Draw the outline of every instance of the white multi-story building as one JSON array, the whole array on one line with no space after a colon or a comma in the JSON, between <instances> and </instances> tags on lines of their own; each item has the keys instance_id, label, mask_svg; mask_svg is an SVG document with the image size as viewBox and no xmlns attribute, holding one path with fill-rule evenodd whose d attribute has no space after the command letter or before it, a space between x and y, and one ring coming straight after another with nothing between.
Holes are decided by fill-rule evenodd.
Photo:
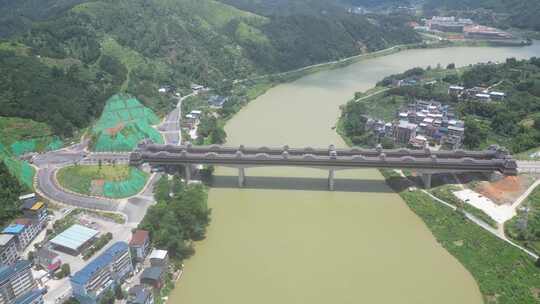
<instances>
[{"instance_id":1,"label":"white multi-story building","mask_svg":"<svg viewBox=\"0 0 540 304\"><path fill-rule=\"evenodd\" d=\"M19 259L19 255L17 251L17 248L15 236L7 234L0 234L0 264L8 265L13 263Z\"/></svg>"},{"instance_id":2,"label":"white multi-story building","mask_svg":"<svg viewBox=\"0 0 540 304\"><path fill-rule=\"evenodd\" d=\"M34 290L37 286L34 278L31 272L31 263L26 260L20 260L10 266L4 266L0 267L0 304L11 304L16 302L16 300L30 291Z\"/></svg>"},{"instance_id":3,"label":"white multi-story building","mask_svg":"<svg viewBox=\"0 0 540 304\"><path fill-rule=\"evenodd\" d=\"M92 304L97 303L100 297L108 290L115 287L117 284L121 284L127 275L133 271L133 267L129 247L127 243L123 242L117 242L111 246L104 252L93 260L82 269L73 275L70 280L72 288L73 296L83 304Z\"/></svg>"}]
</instances>

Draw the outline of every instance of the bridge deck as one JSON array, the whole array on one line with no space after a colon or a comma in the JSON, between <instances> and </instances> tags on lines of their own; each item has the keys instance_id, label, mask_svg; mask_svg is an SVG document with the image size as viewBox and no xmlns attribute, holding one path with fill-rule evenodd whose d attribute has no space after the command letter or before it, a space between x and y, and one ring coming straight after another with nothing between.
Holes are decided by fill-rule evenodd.
<instances>
[{"instance_id":1,"label":"bridge deck","mask_svg":"<svg viewBox=\"0 0 540 304\"><path fill-rule=\"evenodd\" d=\"M517 175L517 163L507 155L494 150L484 151L448 151L432 152L425 150L411 150L403 149L399 150L329 149L314 149L310 148L302 149L274 149L263 147L257 148L210 146L169 146L152 144L142 146L130 155L130 164L137 165L148 163L156 165L209 164L235 167L276 166L294 166L336 169L367 168L394 168L442 171L482 172L498 171L507 175Z\"/></svg>"}]
</instances>

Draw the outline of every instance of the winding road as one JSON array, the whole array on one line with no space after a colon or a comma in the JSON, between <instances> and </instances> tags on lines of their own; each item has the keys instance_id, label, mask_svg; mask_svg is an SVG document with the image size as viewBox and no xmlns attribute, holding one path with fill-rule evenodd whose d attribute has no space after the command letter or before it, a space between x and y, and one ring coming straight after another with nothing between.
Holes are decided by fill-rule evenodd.
<instances>
[{"instance_id":1,"label":"winding road","mask_svg":"<svg viewBox=\"0 0 540 304\"><path fill-rule=\"evenodd\" d=\"M105 163L111 161L120 164L128 163L129 153L121 153L107 152L97 153L87 152L89 140L84 139L79 143L69 147L35 156L32 161L37 170L36 178L34 184L36 191L42 196L53 202L83 208L104 211L122 213L126 218L128 224L137 224L142 220L148 207L154 203L153 194L154 185L162 175L157 173L152 174L142 191L133 197L115 200L102 197L88 196L71 192L61 187L58 183L56 177L57 171L63 167L75 164L88 165L97 164L100 160ZM190 94L178 99L176 107L168 114L157 128L161 133L166 144L181 144L180 124L181 112L181 102L194 94Z\"/></svg>"}]
</instances>

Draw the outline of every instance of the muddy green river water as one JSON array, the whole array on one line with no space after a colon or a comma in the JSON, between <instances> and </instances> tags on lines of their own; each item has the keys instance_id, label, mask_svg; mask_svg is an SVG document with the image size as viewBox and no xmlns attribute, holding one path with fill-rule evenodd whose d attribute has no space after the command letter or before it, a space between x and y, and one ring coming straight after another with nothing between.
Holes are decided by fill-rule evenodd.
<instances>
[{"instance_id":1,"label":"muddy green river water","mask_svg":"<svg viewBox=\"0 0 540 304\"><path fill-rule=\"evenodd\" d=\"M212 209L212 221L205 240L196 244L196 255L186 262L184 274L168 300L174 304L226 304L353 303L427 303L431 304L482 303L482 298L475 280L460 263L440 246L425 225L385 183L377 170L337 171L336 192L327 191L327 171L299 168L259 168L246 170L247 184L243 189L236 188L236 171L218 167L215 187L209 192L209 204ZM367 90L384 77L416 66L443 65L454 62L459 66L480 62L501 61L508 57L522 58L540 55L539 43L529 47L507 48L463 47L406 51L383 57L362 61L343 68L311 74L293 82L277 86L250 103L226 125L229 145L305 146L326 147L330 144L345 146L333 128L339 115L339 106L351 98L356 91Z\"/></svg>"}]
</instances>

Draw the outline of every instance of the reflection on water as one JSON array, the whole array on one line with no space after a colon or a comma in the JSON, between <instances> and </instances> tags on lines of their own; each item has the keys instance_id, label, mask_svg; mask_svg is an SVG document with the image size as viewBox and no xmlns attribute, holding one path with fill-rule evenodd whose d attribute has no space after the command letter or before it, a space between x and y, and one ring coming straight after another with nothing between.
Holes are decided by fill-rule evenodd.
<instances>
[{"instance_id":1,"label":"reflection on water","mask_svg":"<svg viewBox=\"0 0 540 304\"><path fill-rule=\"evenodd\" d=\"M311 191L328 191L328 179L311 177L281 177L259 176L247 176L243 189L288 190ZM393 192L386 185L379 180L344 179L335 178L335 191L340 192L371 192L378 193ZM212 182L212 188L238 188L238 176L229 176L217 175Z\"/></svg>"}]
</instances>

